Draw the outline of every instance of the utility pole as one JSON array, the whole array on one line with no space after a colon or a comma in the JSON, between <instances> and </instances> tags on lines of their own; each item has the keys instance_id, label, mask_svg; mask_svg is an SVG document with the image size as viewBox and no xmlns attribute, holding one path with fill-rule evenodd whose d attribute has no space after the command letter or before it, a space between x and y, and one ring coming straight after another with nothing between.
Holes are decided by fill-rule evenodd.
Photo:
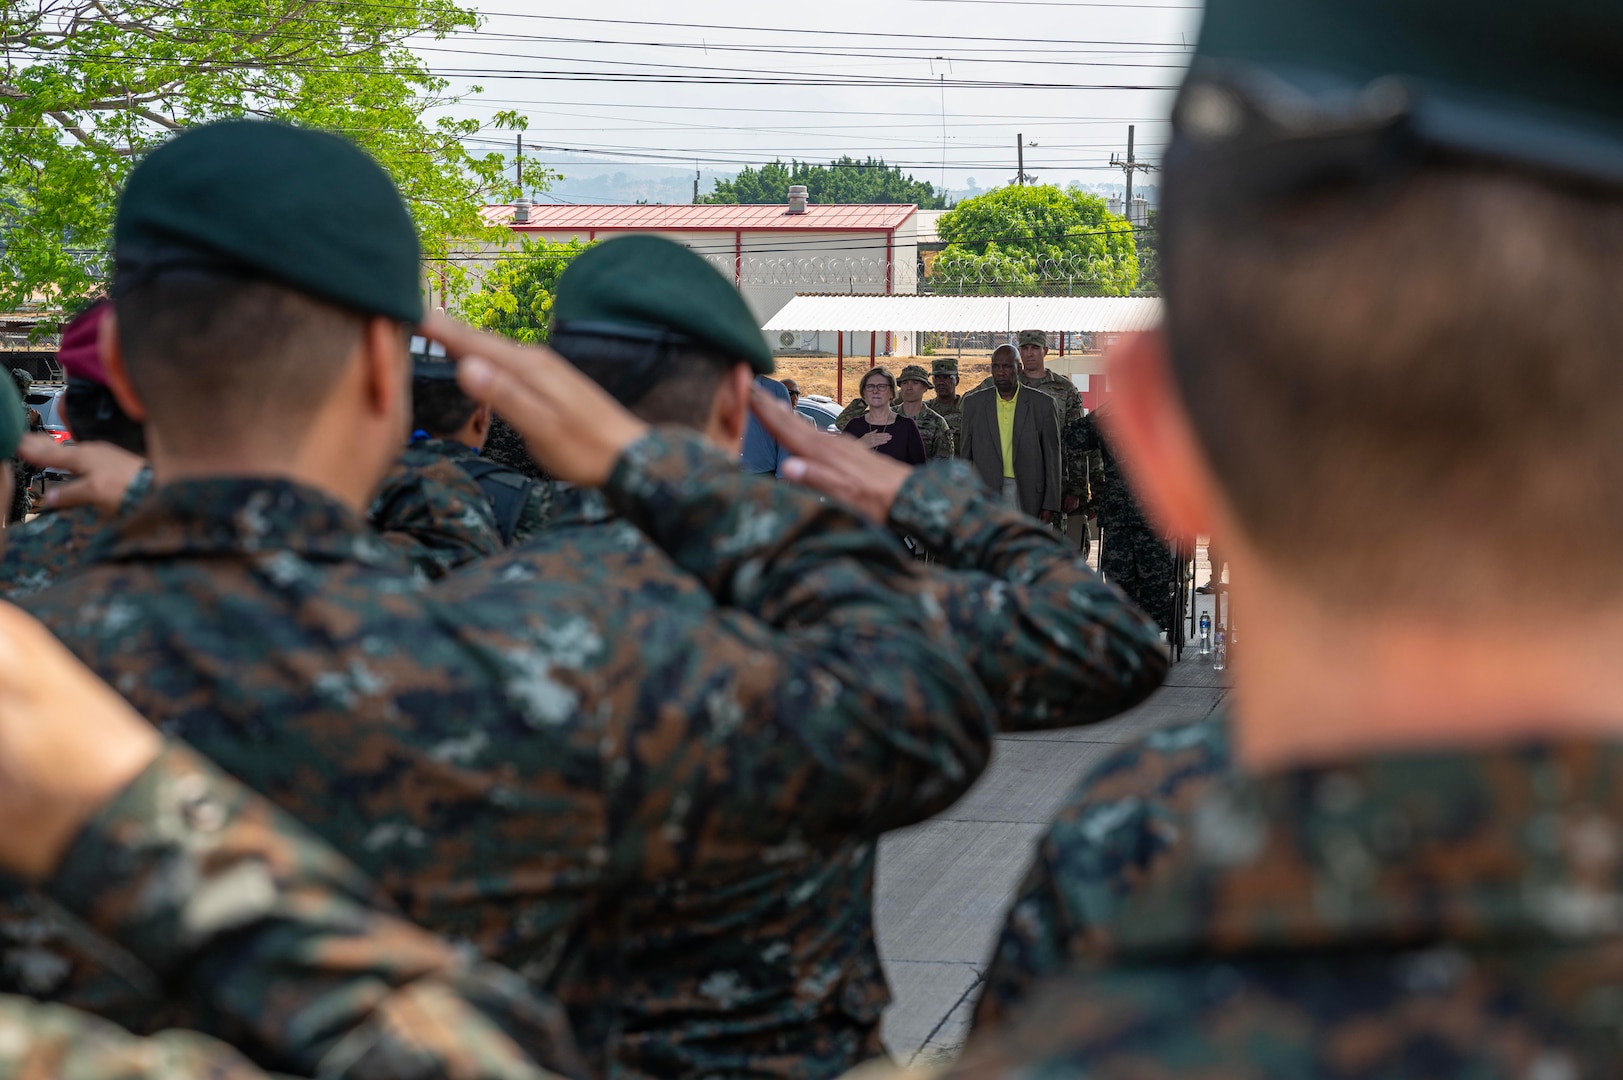
<instances>
[{"instance_id":1,"label":"utility pole","mask_svg":"<svg viewBox=\"0 0 1623 1080\"><path fill-rule=\"evenodd\" d=\"M1023 149L1024 145L1023 134L1017 134L1017 176L1016 181L1018 186L1024 186L1026 179L1023 163Z\"/></svg>"},{"instance_id":2,"label":"utility pole","mask_svg":"<svg viewBox=\"0 0 1623 1080\"><path fill-rule=\"evenodd\" d=\"M516 148L516 179L519 190L519 196L523 197L524 192L523 185L523 153L522 134L518 134Z\"/></svg>"},{"instance_id":3,"label":"utility pole","mask_svg":"<svg viewBox=\"0 0 1623 1080\"><path fill-rule=\"evenodd\" d=\"M701 172L696 164L694 185L693 204L696 205L699 203L699 191Z\"/></svg>"},{"instance_id":4,"label":"utility pole","mask_svg":"<svg viewBox=\"0 0 1623 1080\"><path fill-rule=\"evenodd\" d=\"M1134 176L1137 171L1148 172L1157 170L1159 166L1136 160L1134 150L1135 126L1129 125L1127 151L1125 159L1112 153L1110 165L1123 169L1126 179L1123 207L1123 215L1131 224L1132 216L1132 199Z\"/></svg>"}]
</instances>

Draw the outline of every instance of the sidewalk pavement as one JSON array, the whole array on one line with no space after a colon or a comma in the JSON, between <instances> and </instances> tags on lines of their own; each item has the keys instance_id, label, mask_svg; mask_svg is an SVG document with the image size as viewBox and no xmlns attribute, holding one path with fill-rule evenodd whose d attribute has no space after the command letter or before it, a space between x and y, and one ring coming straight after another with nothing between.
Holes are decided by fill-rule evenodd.
<instances>
[{"instance_id":1,"label":"sidewalk pavement","mask_svg":"<svg viewBox=\"0 0 1623 1080\"><path fill-rule=\"evenodd\" d=\"M998 737L993 764L973 789L947 812L921 825L888 834L880 844L875 917L880 951L895 999L883 1018L883 1039L897 1062L921 1064L954 1056L965 1039L990 953L1013 893L1027 871L1034 844L1077 781L1117 745L1162 725L1198 719L1218 707L1227 692L1220 676L1190 646L1158 692L1138 708L1101 725Z\"/></svg>"}]
</instances>

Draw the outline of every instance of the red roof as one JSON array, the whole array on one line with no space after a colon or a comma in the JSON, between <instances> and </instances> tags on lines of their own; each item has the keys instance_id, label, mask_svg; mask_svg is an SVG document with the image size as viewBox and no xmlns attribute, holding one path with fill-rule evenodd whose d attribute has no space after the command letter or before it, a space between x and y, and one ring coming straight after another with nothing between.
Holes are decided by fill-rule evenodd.
<instances>
[{"instance_id":1,"label":"red roof","mask_svg":"<svg viewBox=\"0 0 1623 1080\"><path fill-rule=\"evenodd\" d=\"M768 231L801 230L890 231L902 225L918 209L912 204L809 205L804 214L789 214L785 205L698 204L658 205L583 205L539 204L531 208L529 223L513 226L511 205L485 206L481 212L488 224L509 224L516 231L572 232L584 234L596 231L685 231L716 230Z\"/></svg>"}]
</instances>

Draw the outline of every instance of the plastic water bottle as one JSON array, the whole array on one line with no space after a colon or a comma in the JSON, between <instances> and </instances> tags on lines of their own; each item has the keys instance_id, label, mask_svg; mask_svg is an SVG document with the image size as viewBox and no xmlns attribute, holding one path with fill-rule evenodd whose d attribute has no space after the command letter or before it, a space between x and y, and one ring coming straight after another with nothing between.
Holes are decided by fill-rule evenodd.
<instances>
[{"instance_id":1,"label":"plastic water bottle","mask_svg":"<svg viewBox=\"0 0 1623 1080\"><path fill-rule=\"evenodd\" d=\"M1202 612L1199 618L1199 638L1198 655L1203 657L1211 655L1212 646L1211 618L1210 613Z\"/></svg>"},{"instance_id":2,"label":"plastic water bottle","mask_svg":"<svg viewBox=\"0 0 1623 1080\"><path fill-rule=\"evenodd\" d=\"M1215 647L1213 651L1212 670L1219 672L1226 670L1227 662L1227 646L1223 629L1217 629L1215 637Z\"/></svg>"}]
</instances>

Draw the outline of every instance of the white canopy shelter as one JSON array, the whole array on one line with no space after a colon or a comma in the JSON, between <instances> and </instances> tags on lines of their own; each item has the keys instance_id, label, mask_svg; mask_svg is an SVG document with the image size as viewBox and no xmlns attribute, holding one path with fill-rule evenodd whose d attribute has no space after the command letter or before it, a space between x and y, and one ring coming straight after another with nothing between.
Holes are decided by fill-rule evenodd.
<instances>
[{"instance_id":1,"label":"white canopy shelter","mask_svg":"<svg viewBox=\"0 0 1623 1080\"><path fill-rule=\"evenodd\" d=\"M861 332L918 331L979 333L1014 332L1027 329L1074 333L1116 333L1149 329L1160 323L1162 303L1158 298L839 294L796 296L763 326L763 332Z\"/></svg>"}]
</instances>

